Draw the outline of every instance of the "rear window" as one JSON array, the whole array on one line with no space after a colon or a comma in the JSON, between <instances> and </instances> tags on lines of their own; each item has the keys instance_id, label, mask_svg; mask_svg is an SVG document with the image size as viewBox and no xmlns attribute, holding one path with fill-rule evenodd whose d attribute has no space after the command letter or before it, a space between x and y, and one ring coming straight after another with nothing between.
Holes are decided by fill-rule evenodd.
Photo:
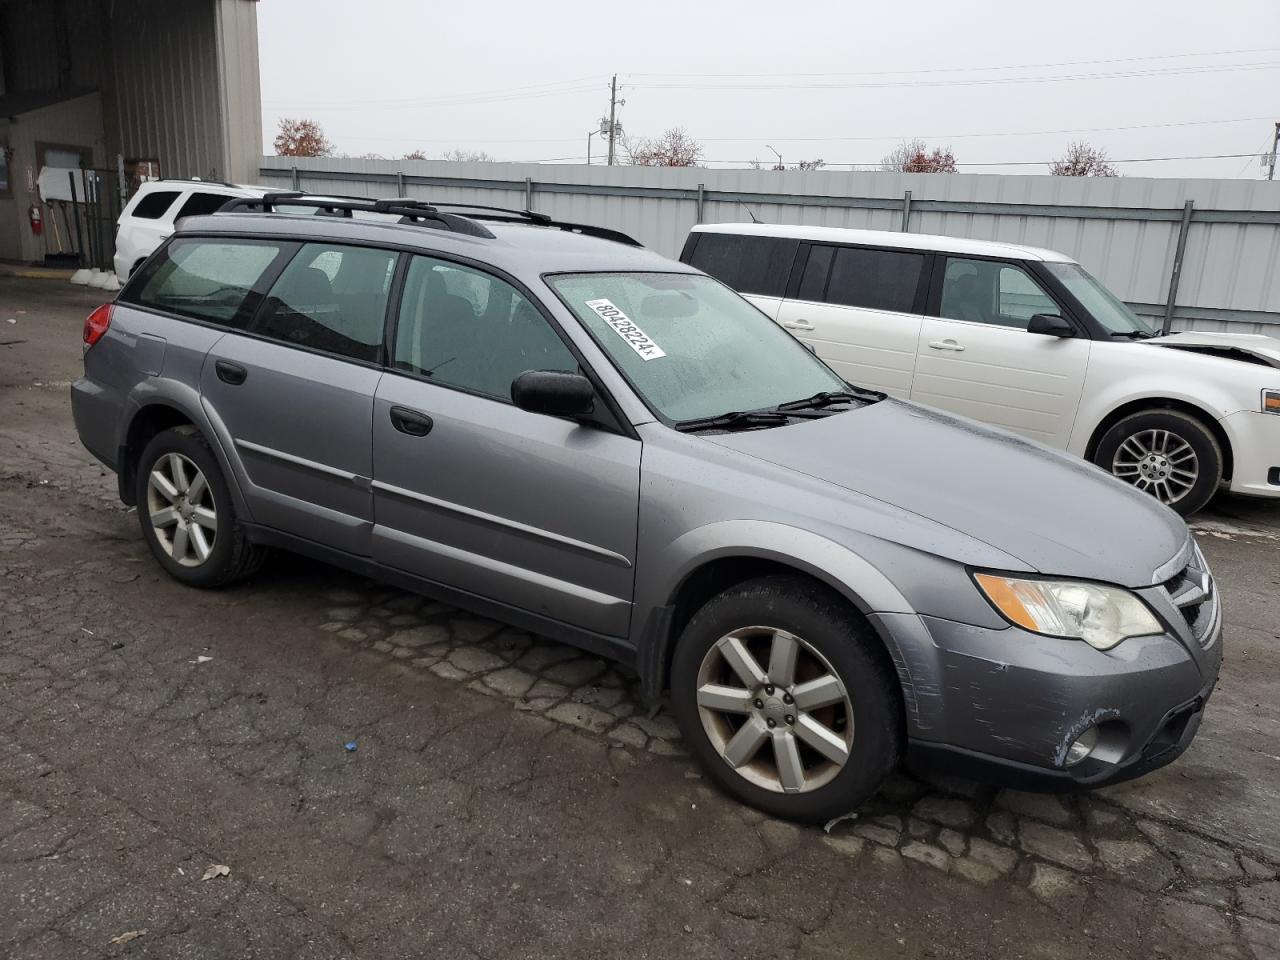
<instances>
[{"instance_id":1,"label":"rear window","mask_svg":"<svg viewBox=\"0 0 1280 960\"><path fill-rule=\"evenodd\" d=\"M709 233L700 233L689 260L691 265L716 278L740 293L780 297L784 296L793 260L800 242L793 239Z\"/></svg>"},{"instance_id":2,"label":"rear window","mask_svg":"<svg viewBox=\"0 0 1280 960\"><path fill-rule=\"evenodd\" d=\"M870 309L908 313L912 312L926 256L918 253L860 248L813 246L800 285L800 299Z\"/></svg>"},{"instance_id":3,"label":"rear window","mask_svg":"<svg viewBox=\"0 0 1280 960\"><path fill-rule=\"evenodd\" d=\"M178 191L156 191L147 194L140 199L130 215L142 219L158 219L162 217L174 202L178 195Z\"/></svg>"},{"instance_id":4,"label":"rear window","mask_svg":"<svg viewBox=\"0 0 1280 960\"><path fill-rule=\"evenodd\" d=\"M211 214L219 209L231 198L224 195L202 192L196 192L189 195L182 205L175 217L175 221L188 216Z\"/></svg>"},{"instance_id":5,"label":"rear window","mask_svg":"<svg viewBox=\"0 0 1280 960\"><path fill-rule=\"evenodd\" d=\"M254 285L281 252L281 245L273 243L237 240L180 239L175 240L158 252L136 284L130 284L123 296L127 302L221 324L232 324Z\"/></svg>"}]
</instances>

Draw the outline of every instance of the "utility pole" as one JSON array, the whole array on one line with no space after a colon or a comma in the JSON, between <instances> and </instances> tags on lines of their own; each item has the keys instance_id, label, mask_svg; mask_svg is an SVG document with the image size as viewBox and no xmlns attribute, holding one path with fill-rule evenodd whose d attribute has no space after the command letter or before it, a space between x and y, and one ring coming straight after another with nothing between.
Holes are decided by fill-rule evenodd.
<instances>
[{"instance_id":1,"label":"utility pole","mask_svg":"<svg viewBox=\"0 0 1280 960\"><path fill-rule=\"evenodd\" d=\"M614 165L616 152L615 148L617 124L616 119L617 97L617 75L613 74L611 84L611 96L608 135L608 165Z\"/></svg>"},{"instance_id":2,"label":"utility pole","mask_svg":"<svg viewBox=\"0 0 1280 960\"><path fill-rule=\"evenodd\" d=\"M1280 122L1276 122L1275 125L1272 148L1269 159L1268 180L1270 181L1274 180L1277 160L1277 149L1280 148Z\"/></svg>"}]
</instances>

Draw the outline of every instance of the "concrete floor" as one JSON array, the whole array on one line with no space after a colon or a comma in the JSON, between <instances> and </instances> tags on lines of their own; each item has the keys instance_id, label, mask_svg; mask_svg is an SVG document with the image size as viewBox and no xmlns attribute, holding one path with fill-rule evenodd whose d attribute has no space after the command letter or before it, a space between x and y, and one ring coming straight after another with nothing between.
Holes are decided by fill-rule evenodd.
<instances>
[{"instance_id":1,"label":"concrete floor","mask_svg":"<svg viewBox=\"0 0 1280 960\"><path fill-rule=\"evenodd\" d=\"M185 590L159 571L107 473L79 447L68 411L67 383L79 373L81 321L102 296L49 280L0 278L0 949L6 957L897 957L1280 957L1280 504L1222 500L1195 523L1226 597L1227 662L1199 738L1180 761L1138 782L1084 796L1050 797L898 774L859 817L825 833L767 819L713 792L687 758L667 713L637 698L631 676L568 648L300 559L280 555L253 581L219 593ZM201 880L212 864L229 866L228 875Z\"/></svg>"}]
</instances>

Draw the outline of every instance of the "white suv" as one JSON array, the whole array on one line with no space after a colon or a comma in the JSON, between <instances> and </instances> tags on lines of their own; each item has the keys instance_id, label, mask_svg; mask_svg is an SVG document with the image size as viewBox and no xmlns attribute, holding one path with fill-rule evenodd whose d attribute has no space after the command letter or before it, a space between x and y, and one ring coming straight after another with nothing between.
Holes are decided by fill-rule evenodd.
<instances>
[{"instance_id":1,"label":"white suv","mask_svg":"<svg viewBox=\"0 0 1280 960\"><path fill-rule=\"evenodd\" d=\"M118 221L114 267L121 286L161 243L174 232L176 222L183 217L213 213L232 198L259 197L268 192L263 188L197 180L154 180L143 183L122 211Z\"/></svg>"},{"instance_id":2,"label":"white suv","mask_svg":"<svg viewBox=\"0 0 1280 960\"><path fill-rule=\"evenodd\" d=\"M756 224L695 226L680 259L726 282L806 343L847 381L989 423L1085 458L1155 496L1185 516L1201 508L1221 485L1245 495L1280 497L1280 340L1258 335L1183 333L1162 337L1072 260L1057 252L1010 244L878 231ZM945 488L948 465L938 463L938 483Z\"/></svg>"}]
</instances>

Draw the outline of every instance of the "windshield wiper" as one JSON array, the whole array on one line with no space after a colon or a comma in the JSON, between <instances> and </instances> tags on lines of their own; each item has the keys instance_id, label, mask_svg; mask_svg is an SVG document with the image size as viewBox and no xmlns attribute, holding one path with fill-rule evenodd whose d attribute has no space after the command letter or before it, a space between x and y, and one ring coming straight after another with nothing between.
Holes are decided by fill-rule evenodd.
<instances>
[{"instance_id":1,"label":"windshield wiper","mask_svg":"<svg viewBox=\"0 0 1280 960\"><path fill-rule=\"evenodd\" d=\"M760 411L733 411L719 415L682 421L675 424L675 429L682 432L696 432L712 429L728 429L779 426L788 423L790 418L781 413Z\"/></svg>"},{"instance_id":2,"label":"windshield wiper","mask_svg":"<svg viewBox=\"0 0 1280 960\"><path fill-rule=\"evenodd\" d=\"M1113 331L1108 335L1113 338L1127 338L1133 340L1142 340L1154 338L1156 334L1150 332L1139 330L1131 330L1129 331Z\"/></svg>"},{"instance_id":3,"label":"windshield wiper","mask_svg":"<svg viewBox=\"0 0 1280 960\"><path fill-rule=\"evenodd\" d=\"M791 411L820 408L839 404L855 402L864 403L871 403L885 399L885 394L873 391L851 390L853 391L826 391L818 393L810 397L777 405L774 409L778 411Z\"/></svg>"}]
</instances>

